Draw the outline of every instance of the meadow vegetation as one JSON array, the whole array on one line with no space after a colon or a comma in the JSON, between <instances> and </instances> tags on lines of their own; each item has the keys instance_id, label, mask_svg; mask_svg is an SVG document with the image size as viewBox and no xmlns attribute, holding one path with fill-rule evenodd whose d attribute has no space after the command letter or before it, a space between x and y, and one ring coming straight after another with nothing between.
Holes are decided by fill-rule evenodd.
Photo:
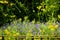
<instances>
[{"instance_id":1,"label":"meadow vegetation","mask_svg":"<svg viewBox=\"0 0 60 40\"><path fill-rule=\"evenodd\" d=\"M1 1L0 2L0 6L1 4L0 9L0 27L1 25L0 30L0 39L2 40L2 36L6 36L4 38L4 40L15 40L15 38L13 37L24 36L22 35L26 36L26 40L31 40L30 36L34 36L34 38L38 35L40 38L40 35L44 35L42 36L47 35L50 37L53 37L51 35L58 37L60 36L60 30L59 32L60 28L60 11L59 13L60 9L60 0L56 0L58 1L54 0L53 1L51 0L29 0L31 1L27 0L23 1L24 0L14 0L16 1L10 0L3 0ZM46 40L45 38L44 40ZM53 40L52 38L51 40Z\"/></svg>"}]
</instances>

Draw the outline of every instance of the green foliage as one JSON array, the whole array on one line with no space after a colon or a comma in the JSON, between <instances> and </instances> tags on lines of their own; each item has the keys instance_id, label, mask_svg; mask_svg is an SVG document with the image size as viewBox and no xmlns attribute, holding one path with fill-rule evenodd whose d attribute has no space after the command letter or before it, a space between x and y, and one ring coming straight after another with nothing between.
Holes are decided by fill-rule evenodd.
<instances>
[{"instance_id":1,"label":"green foliage","mask_svg":"<svg viewBox=\"0 0 60 40\"><path fill-rule=\"evenodd\" d=\"M59 14L57 12L58 9L59 11L59 8L56 1L54 0L55 1L49 0L45 0L45 1L41 3L41 5L37 7L39 11L38 14L40 16L40 20L41 19L45 21L53 20L54 17L56 20L57 15L55 14ZM55 18L55 16L56 16L56 17Z\"/></svg>"},{"instance_id":2,"label":"green foliage","mask_svg":"<svg viewBox=\"0 0 60 40\"><path fill-rule=\"evenodd\" d=\"M59 10L60 7L59 0L58 1L54 0L53 1L51 0L29 0L31 1L27 0L13 0L15 1L11 0L7 0L9 1L0 1L0 25L4 24L8 22L9 24L12 20L13 21L16 19L22 18L22 22L23 21L25 16L28 16L29 21L31 21L35 19L35 21L41 21L42 20L44 22L51 20L54 20L52 18L56 19L56 22L58 20L59 22L59 20L58 16L60 12L59 13L60 8Z\"/></svg>"},{"instance_id":3,"label":"green foliage","mask_svg":"<svg viewBox=\"0 0 60 40\"><path fill-rule=\"evenodd\" d=\"M28 21L23 21L23 22L22 24L21 20L17 20L19 21L14 21L9 25L3 27L3 32L1 28L0 31L2 31L0 34L1 36L2 34L7 37L3 37L6 38L3 40L9 40L7 39L12 40L16 39L13 37L17 37L16 38L20 36L26 36L26 40L31 40L31 36L35 36L34 37L35 40L36 36L39 36L40 39L40 35L43 37L45 35L51 38L51 36L55 36L56 34L57 37L60 36L60 32L58 28L59 28L59 25L52 22L47 22L46 24L42 23L36 24L32 21L30 24ZM6 27L6 28L5 29L5 27ZM12 36L12 37L11 38L11 36Z\"/></svg>"},{"instance_id":4,"label":"green foliage","mask_svg":"<svg viewBox=\"0 0 60 40\"><path fill-rule=\"evenodd\" d=\"M24 35L28 36L35 35L52 35L52 32L54 35L55 31L57 34L58 30L58 26L60 25L53 23L55 22L47 22L46 24L42 23L36 24L32 22L30 23L27 21L23 21L23 23L19 20L17 21L13 21L10 25L6 26L6 29L4 25L3 27L3 35L7 35L11 36L11 35L15 36ZM2 32L1 31L1 33L2 33Z\"/></svg>"}]
</instances>

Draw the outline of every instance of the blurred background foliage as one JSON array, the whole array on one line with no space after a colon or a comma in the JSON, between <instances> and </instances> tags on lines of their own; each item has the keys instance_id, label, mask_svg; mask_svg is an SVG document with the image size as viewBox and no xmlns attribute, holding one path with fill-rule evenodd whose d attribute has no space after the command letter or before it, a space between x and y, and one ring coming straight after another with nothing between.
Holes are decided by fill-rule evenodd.
<instances>
[{"instance_id":1,"label":"blurred background foliage","mask_svg":"<svg viewBox=\"0 0 60 40\"><path fill-rule=\"evenodd\" d=\"M2 25L6 23L10 23L12 21L16 20L20 18L22 18L22 21L25 19L23 18L27 16L29 21L31 21L35 19L36 23L38 21L42 22L46 22L50 20L56 21L60 22L60 0L52 0L54 1L50 0L0 0L0 25Z\"/></svg>"}]
</instances>

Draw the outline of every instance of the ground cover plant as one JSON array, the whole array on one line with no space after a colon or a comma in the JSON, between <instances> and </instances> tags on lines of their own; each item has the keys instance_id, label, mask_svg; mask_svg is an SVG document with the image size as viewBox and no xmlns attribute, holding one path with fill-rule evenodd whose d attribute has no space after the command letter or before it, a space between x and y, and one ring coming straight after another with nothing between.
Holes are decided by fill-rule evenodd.
<instances>
[{"instance_id":1,"label":"ground cover plant","mask_svg":"<svg viewBox=\"0 0 60 40\"><path fill-rule=\"evenodd\" d=\"M31 40L33 39L29 37L31 36L35 36L34 37L38 35L47 35L51 36L51 35L59 37L60 35L60 30L59 32L60 28L59 30L59 24L52 22L41 23L37 22L36 24L34 20L31 22L25 20L24 22L21 22L21 17L17 22L17 20L12 22L10 25L5 26L4 25L2 29L4 30L1 30L0 28L1 32L0 30L0 35L6 36L4 38L4 40L15 40L14 36L15 37L16 37L24 35L26 36L26 40ZM35 39L34 38L34 40L35 40Z\"/></svg>"}]
</instances>

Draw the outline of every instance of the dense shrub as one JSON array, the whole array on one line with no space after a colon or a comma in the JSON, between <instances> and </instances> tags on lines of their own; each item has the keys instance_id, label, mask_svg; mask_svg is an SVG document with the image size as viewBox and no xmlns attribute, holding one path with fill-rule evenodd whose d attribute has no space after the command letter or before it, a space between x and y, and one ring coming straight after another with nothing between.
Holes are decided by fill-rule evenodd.
<instances>
[{"instance_id":1,"label":"dense shrub","mask_svg":"<svg viewBox=\"0 0 60 40\"><path fill-rule=\"evenodd\" d=\"M58 18L58 15L60 15L59 12L60 8L59 10L60 5L59 7L60 3L59 5L59 0L58 1L54 0L53 1L51 0L8 0L6 1L0 1L0 25L4 24L8 22L10 23L12 21L16 19L22 18L22 22L23 21L25 16L28 16L28 18L31 22L34 18L36 21L40 21L41 20L45 22L49 20L56 19L56 22L58 20L59 22L60 18ZM53 17L53 18L52 19L52 17Z\"/></svg>"}]
</instances>

